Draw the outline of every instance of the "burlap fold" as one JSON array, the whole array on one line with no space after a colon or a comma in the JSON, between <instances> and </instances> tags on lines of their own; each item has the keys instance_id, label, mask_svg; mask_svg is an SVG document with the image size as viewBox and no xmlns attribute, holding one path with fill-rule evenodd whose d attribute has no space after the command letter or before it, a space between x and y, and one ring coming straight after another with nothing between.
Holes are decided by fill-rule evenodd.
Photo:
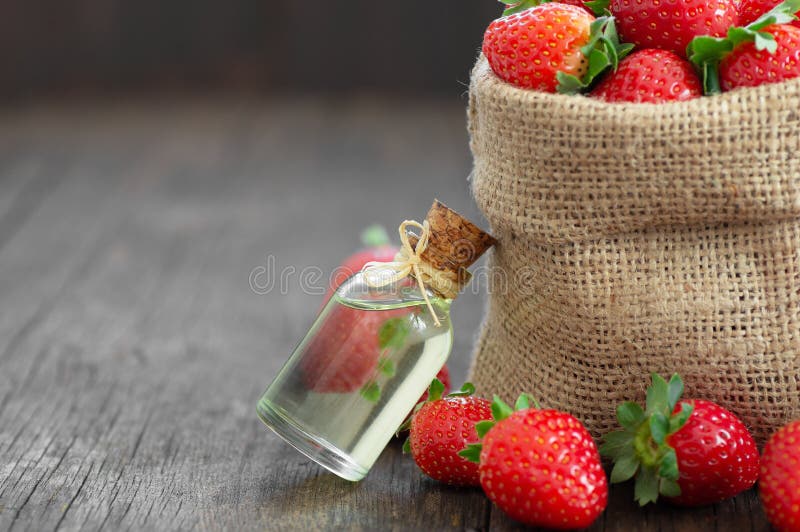
<instances>
[{"instance_id":1,"label":"burlap fold","mask_svg":"<svg viewBox=\"0 0 800 532\"><path fill-rule=\"evenodd\" d=\"M547 405L567 410L582 419L595 437L616 428L615 407L621 400L643 400L650 373L681 373L687 385L686 396L711 399L739 414L761 444L777 428L800 413L800 80L738 91L676 104L606 104L589 98L563 96L516 89L497 79L482 56L472 73L469 114L470 144L474 156L473 193L499 242L489 261L491 284L488 309L470 374L481 394L498 393L510 401L521 391L531 392Z\"/></svg>"}]
</instances>

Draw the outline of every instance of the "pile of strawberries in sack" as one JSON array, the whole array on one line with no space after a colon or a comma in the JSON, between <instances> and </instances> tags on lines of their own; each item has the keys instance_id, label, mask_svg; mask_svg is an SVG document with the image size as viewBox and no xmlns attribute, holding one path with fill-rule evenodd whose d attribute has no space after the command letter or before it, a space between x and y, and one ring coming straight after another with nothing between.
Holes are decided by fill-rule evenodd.
<instances>
[{"instance_id":1,"label":"pile of strawberries in sack","mask_svg":"<svg viewBox=\"0 0 800 532\"><path fill-rule=\"evenodd\" d=\"M500 0L508 6L502 17L492 22L485 32L482 51L496 75L513 86L540 91L573 94L581 93L608 102L656 103L688 100L707 95L800 77L800 25L795 14L800 8L800 0L710 0L567 0L546 3L540 0Z\"/></svg>"}]
</instances>

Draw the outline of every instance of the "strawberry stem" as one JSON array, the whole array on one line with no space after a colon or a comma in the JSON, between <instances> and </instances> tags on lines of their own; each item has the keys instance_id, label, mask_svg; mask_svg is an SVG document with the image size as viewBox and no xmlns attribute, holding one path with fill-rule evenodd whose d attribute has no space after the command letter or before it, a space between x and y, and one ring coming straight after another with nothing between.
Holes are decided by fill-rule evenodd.
<instances>
[{"instance_id":1,"label":"strawberry stem","mask_svg":"<svg viewBox=\"0 0 800 532\"><path fill-rule=\"evenodd\" d=\"M771 34L762 30L774 24L785 24L798 19L796 14L800 9L800 0L785 0L747 26L741 27L731 27L728 31L726 37L697 36L687 46L686 53L688 58L697 68L703 79L704 93L708 95L722 93L719 78L719 63L739 45L746 42L753 42L757 50L765 50L773 55L777 49L777 43Z\"/></svg>"}]
</instances>

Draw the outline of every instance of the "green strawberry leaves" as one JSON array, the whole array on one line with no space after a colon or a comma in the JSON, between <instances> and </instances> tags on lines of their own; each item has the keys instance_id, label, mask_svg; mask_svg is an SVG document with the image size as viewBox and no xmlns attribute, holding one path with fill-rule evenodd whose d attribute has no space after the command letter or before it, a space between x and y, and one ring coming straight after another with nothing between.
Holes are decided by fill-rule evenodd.
<instances>
[{"instance_id":1,"label":"green strawberry leaves","mask_svg":"<svg viewBox=\"0 0 800 532\"><path fill-rule=\"evenodd\" d=\"M382 352L377 364L377 374L358 391L363 399L377 404L381 396L381 388L376 379L380 375L387 379L394 377L396 373L396 367L394 361L390 358L391 350L402 349L405 345L407 337L411 330L411 325L407 316L386 319L378 331L378 344Z\"/></svg>"},{"instance_id":2,"label":"green strawberry leaves","mask_svg":"<svg viewBox=\"0 0 800 532\"><path fill-rule=\"evenodd\" d=\"M474 463L479 463L480 459L480 454L482 450L482 444L469 444L465 449L459 451L458 455L467 460Z\"/></svg>"},{"instance_id":3,"label":"green strawberry leaves","mask_svg":"<svg viewBox=\"0 0 800 532\"><path fill-rule=\"evenodd\" d=\"M496 395L494 395L493 400L491 407L494 421L499 421L507 418L513 413L514 409L510 406L504 402Z\"/></svg>"},{"instance_id":4,"label":"green strawberry leaves","mask_svg":"<svg viewBox=\"0 0 800 532\"><path fill-rule=\"evenodd\" d=\"M639 426L644 419L645 413L639 404L634 402L625 402L617 408L617 416L620 423L624 428L633 429Z\"/></svg>"},{"instance_id":5,"label":"green strawberry leaves","mask_svg":"<svg viewBox=\"0 0 800 532\"><path fill-rule=\"evenodd\" d=\"M601 16L610 13L609 6L610 0L594 0L590 1L585 2L586 7L593 11L596 16Z\"/></svg>"},{"instance_id":6,"label":"green strawberry leaves","mask_svg":"<svg viewBox=\"0 0 800 532\"><path fill-rule=\"evenodd\" d=\"M374 381L370 381L363 386L360 390L360 395L366 400L370 402L376 403L380 400L381 394L380 386Z\"/></svg>"},{"instance_id":7,"label":"green strawberry leaves","mask_svg":"<svg viewBox=\"0 0 800 532\"><path fill-rule=\"evenodd\" d=\"M389 358L381 357L378 362L378 369L380 373L388 378L393 377L396 373L396 367L393 361Z\"/></svg>"},{"instance_id":8,"label":"green strawberry leaves","mask_svg":"<svg viewBox=\"0 0 800 532\"><path fill-rule=\"evenodd\" d=\"M633 50L634 44L620 43L613 16L602 16L595 19L590 26L590 38L587 44L581 48L581 52L588 60L588 67L586 72L581 78L562 72L557 73L558 84L557 91L563 94L575 94L587 90L601 74L610 68L616 70L620 60Z\"/></svg>"},{"instance_id":9,"label":"green strawberry leaves","mask_svg":"<svg viewBox=\"0 0 800 532\"><path fill-rule=\"evenodd\" d=\"M379 247L389 245L390 241L389 235L384 227L376 224L377 225L372 225L366 228L361 232L360 239L362 243L365 247Z\"/></svg>"},{"instance_id":10,"label":"green strawberry leaves","mask_svg":"<svg viewBox=\"0 0 800 532\"><path fill-rule=\"evenodd\" d=\"M557 91L563 94L576 94L588 90L598 77L610 68L616 70L619 62L634 48L634 44L620 43L613 16L608 15L608 8L609 0L595 0L584 4L598 16L591 24L589 42L581 48L581 52L588 60L588 69L581 78L562 72L557 73L558 86ZM503 11L503 16L508 16L545 3L548 0L499 0L508 7Z\"/></svg>"},{"instance_id":11,"label":"green strawberry leaves","mask_svg":"<svg viewBox=\"0 0 800 532\"><path fill-rule=\"evenodd\" d=\"M445 388L444 384L437 378L434 378L429 387L428 392L428 397L427 402L438 400L441 398L444 392Z\"/></svg>"},{"instance_id":12,"label":"green strawberry leaves","mask_svg":"<svg viewBox=\"0 0 800 532\"><path fill-rule=\"evenodd\" d=\"M771 34L762 30L774 24L786 24L798 19L796 14L800 9L800 0L785 0L750 24L744 27L730 27L726 37L697 36L689 44L686 51L688 59L697 67L702 77L705 94L717 94L721 92L718 69L720 61L742 43L753 42L757 50L765 50L773 55L777 49L777 44Z\"/></svg>"},{"instance_id":13,"label":"green strawberry leaves","mask_svg":"<svg viewBox=\"0 0 800 532\"><path fill-rule=\"evenodd\" d=\"M462 386L460 390L447 394L447 397L464 397L473 395L475 392L475 388L473 384L469 382L465 382ZM442 392L444 387L442 384ZM437 381L439 379L434 379Z\"/></svg>"},{"instance_id":14,"label":"green strawberry leaves","mask_svg":"<svg viewBox=\"0 0 800 532\"><path fill-rule=\"evenodd\" d=\"M626 402L617 407L617 418L624 430L612 432L606 435L599 454L613 459L614 463L610 479L611 483L623 482L635 477L634 496L641 506L657 500L660 495L671 497L680 495L679 472L676 453L667 441L668 437L681 429L688 420L694 408L690 403L682 403L680 409L674 412L684 390L684 385L679 375L675 373L668 382L658 375L652 374L652 385L647 389L645 409L633 402Z\"/></svg>"},{"instance_id":15,"label":"green strawberry leaves","mask_svg":"<svg viewBox=\"0 0 800 532\"><path fill-rule=\"evenodd\" d=\"M529 395L524 393L516 400L514 408L501 400L499 396L494 395L491 407L493 419L480 421L475 424L475 428L478 436L481 440L498 422L507 418L516 411L525 410L532 408L540 408L538 401ZM479 463L480 454L482 449L482 443L470 444L457 454L470 462Z\"/></svg>"},{"instance_id":16,"label":"green strawberry leaves","mask_svg":"<svg viewBox=\"0 0 800 532\"><path fill-rule=\"evenodd\" d=\"M378 343L380 349L402 348L405 344L406 339L411 330L411 326L407 319L404 315L403 317L388 318L381 326L378 332Z\"/></svg>"},{"instance_id":17,"label":"green strawberry leaves","mask_svg":"<svg viewBox=\"0 0 800 532\"><path fill-rule=\"evenodd\" d=\"M624 455L616 462L611 474L611 483L620 483L628 480L634 476L638 470L640 463L634 456Z\"/></svg>"},{"instance_id":18,"label":"green strawberry leaves","mask_svg":"<svg viewBox=\"0 0 800 532\"><path fill-rule=\"evenodd\" d=\"M642 506L652 502L656 502L659 492L659 482L655 471L650 468L642 468L637 475L634 490L634 499Z\"/></svg>"},{"instance_id":19,"label":"green strawberry leaves","mask_svg":"<svg viewBox=\"0 0 800 532\"><path fill-rule=\"evenodd\" d=\"M531 408L531 402L534 408L539 409L541 408L537 400L528 394L522 392L515 403L514 410L525 410Z\"/></svg>"}]
</instances>

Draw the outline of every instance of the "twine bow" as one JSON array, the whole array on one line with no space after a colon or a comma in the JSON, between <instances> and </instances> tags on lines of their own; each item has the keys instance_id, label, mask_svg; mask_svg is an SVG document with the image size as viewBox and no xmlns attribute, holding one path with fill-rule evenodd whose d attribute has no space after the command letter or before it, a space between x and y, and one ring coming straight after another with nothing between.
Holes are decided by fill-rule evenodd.
<instances>
[{"instance_id":1,"label":"twine bow","mask_svg":"<svg viewBox=\"0 0 800 532\"><path fill-rule=\"evenodd\" d=\"M371 287L378 288L394 283L407 277L413 273L418 283L420 291L437 327L442 326L434 310L422 280L422 274L420 270L421 255L426 249L430 234L430 228L427 219L422 223L411 220L406 220L399 225L399 232L402 246L394 261L388 262L382 262L372 261L365 264L362 270L366 284ZM415 248L411 246L407 230L408 226L418 228L421 232Z\"/></svg>"}]
</instances>

